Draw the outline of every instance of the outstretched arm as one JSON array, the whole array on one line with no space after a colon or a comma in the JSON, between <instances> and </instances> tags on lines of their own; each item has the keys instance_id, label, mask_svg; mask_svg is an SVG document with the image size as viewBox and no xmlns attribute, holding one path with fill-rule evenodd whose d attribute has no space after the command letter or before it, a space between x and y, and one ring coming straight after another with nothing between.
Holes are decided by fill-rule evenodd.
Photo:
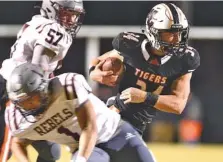
<instances>
[{"instance_id":1,"label":"outstretched arm","mask_svg":"<svg viewBox=\"0 0 223 162\"><path fill-rule=\"evenodd\" d=\"M79 148L78 157L76 158L82 158L86 160L88 159L91 154L96 143L97 137L97 133L96 116L93 107L90 100L87 100L81 107L77 109L76 113L79 124L82 130L81 137L80 135Z\"/></svg>"},{"instance_id":2,"label":"outstretched arm","mask_svg":"<svg viewBox=\"0 0 223 162\"><path fill-rule=\"evenodd\" d=\"M71 87L70 96L76 96L77 98L73 97L76 101L76 98L79 105L79 107L74 109L77 117L78 122L82 131L81 132L79 142L79 149L77 159L79 160L75 160L79 162L79 161L83 162L87 161L95 146L97 138L97 133L96 116L92 102L90 98L91 91L92 91L85 78L81 75L77 74L78 75L74 75L71 79L71 81L75 90L74 92Z\"/></svg>"}]
</instances>

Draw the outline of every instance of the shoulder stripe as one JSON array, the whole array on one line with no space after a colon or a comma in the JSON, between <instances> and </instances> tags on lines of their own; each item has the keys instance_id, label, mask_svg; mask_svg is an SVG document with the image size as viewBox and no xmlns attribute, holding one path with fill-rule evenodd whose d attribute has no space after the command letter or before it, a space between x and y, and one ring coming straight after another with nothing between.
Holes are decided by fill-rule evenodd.
<instances>
[{"instance_id":1,"label":"shoulder stripe","mask_svg":"<svg viewBox=\"0 0 223 162\"><path fill-rule=\"evenodd\" d=\"M46 26L51 25L54 23L50 23L46 24L42 26L41 27L41 29L40 27L39 25L36 29L40 29L42 30L38 31L38 33L41 33Z\"/></svg>"},{"instance_id":2,"label":"shoulder stripe","mask_svg":"<svg viewBox=\"0 0 223 162\"><path fill-rule=\"evenodd\" d=\"M75 77L74 76L76 75L73 75L72 80L72 86L73 98L77 98L75 87L74 85Z\"/></svg>"},{"instance_id":3,"label":"shoulder stripe","mask_svg":"<svg viewBox=\"0 0 223 162\"><path fill-rule=\"evenodd\" d=\"M73 73L68 73L65 78L65 83L64 88L66 96L67 99L70 100L77 98L76 91L74 85L74 77Z\"/></svg>"},{"instance_id":4,"label":"shoulder stripe","mask_svg":"<svg viewBox=\"0 0 223 162\"><path fill-rule=\"evenodd\" d=\"M65 78L65 83L64 88L65 94L67 99L70 100L68 90L67 91L68 79L69 73L68 73Z\"/></svg>"},{"instance_id":5,"label":"shoulder stripe","mask_svg":"<svg viewBox=\"0 0 223 162\"><path fill-rule=\"evenodd\" d=\"M30 25L25 23L22 28L22 34Z\"/></svg>"},{"instance_id":6,"label":"shoulder stripe","mask_svg":"<svg viewBox=\"0 0 223 162\"><path fill-rule=\"evenodd\" d=\"M7 116L6 120L7 120L6 122L8 123L8 127L9 127L11 131L14 131L18 129L19 128L18 126L18 122L17 122L20 117L19 117L20 115L17 111L17 110L13 104L10 104L8 108L6 108L6 113L7 111L6 118Z\"/></svg>"},{"instance_id":7,"label":"shoulder stripe","mask_svg":"<svg viewBox=\"0 0 223 162\"><path fill-rule=\"evenodd\" d=\"M14 117L14 124L16 131L18 129L17 120L17 115L16 117L17 114L16 113L17 111L15 107L13 112L14 114L13 113Z\"/></svg>"}]
</instances>

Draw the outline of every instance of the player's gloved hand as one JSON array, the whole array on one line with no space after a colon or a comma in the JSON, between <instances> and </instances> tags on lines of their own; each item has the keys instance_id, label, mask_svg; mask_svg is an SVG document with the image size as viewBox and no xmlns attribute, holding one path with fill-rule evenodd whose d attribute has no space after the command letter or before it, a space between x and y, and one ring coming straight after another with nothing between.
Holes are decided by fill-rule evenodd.
<instances>
[{"instance_id":1,"label":"player's gloved hand","mask_svg":"<svg viewBox=\"0 0 223 162\"><path fill-rule=\"evenodd\" d=\"M102 69L102 66L105 61L100 61L96 66L94 70L90 73L90 75L93 80L105 85L110 86L115 86L116 84L118 79L118 75L113 75L113 72L111 71L104 71L100 70Z\"/></svg>"},{"instance_id":2,"label":"player's gloved hand","mask_svg":"<svg viewBox=\"0 0 223 162\"><path fill-rule=\"evenodd\" d=\"M120 99L124 100L124 104L131 103L141 103L145 101L147 92L141 90L136 88L130 87L132 88L127 88L126 90L122 91L121 96L120 94Z\"/></svg>"}]
</instances>

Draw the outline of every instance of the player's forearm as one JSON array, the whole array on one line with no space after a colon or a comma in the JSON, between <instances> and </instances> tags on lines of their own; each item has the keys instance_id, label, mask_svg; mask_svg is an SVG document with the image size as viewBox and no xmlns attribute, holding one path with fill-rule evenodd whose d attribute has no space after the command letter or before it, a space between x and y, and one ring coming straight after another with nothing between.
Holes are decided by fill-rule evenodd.
<instances>
[{"instance_id":1,"label":"player's forearm","mask_svg":"<svg viewBox=\"0 0 223 162\"><path fill-rule=\"evenodd\" d=\"M83 157L87 159L88 159L94 148L96 143L97 135L97 129L95 125L93 124L91 124L84 129L82 131L80 138L79 145L79 149L78 156Z\"/></svg>"},{"instance_id":2,"label":"player's forearm","mask_svg":"<svg viewBox=\"0 0 223 162\"><path fill-rule=\"evenodd\" d=\"M30 162L28 158L27 153L26 146L19 144L21 143L12 142L11 149L13 154L17 160L17 162Z\"/></svg>"},{"instance_id":3,"label":"player's forearm","mask_svg":"<svg viewBox=\"0 0 223 162\"><path fill-rule=\"evenodd\" d=\"M89 66L89 74L90 78L94 81L99 81L100 79L100 77L96 75L95 75L92 73L95 69L96 65L101 61L97 58L94 59L93 58Z\"/></svg>"},{"instance_id":4,"label":"player's forearm","mask_svg":"<svg viewBox=\"0 0 223 162\"><path fill-rule=\"evenodd\" d=\"M49 69L49 65L51 60L55 55L56 54L52 51L48 49L41 45L36 45L36 47L34 49L32 60L31 64L32 63L38 65L45 71L48 71Z\"/></svg>"},{"instance_id":5,"label":"player's forearm","mask_svg":"<svg viewBox=\"0 0 223 162\"><path fill-rule=\"evenodd\" d=\"M92 67L97 65L100 61L104 60L109 57L112 56L112 57L116 57L122 60L124 59L118 54L118 51L114 50L110 50L112 51L109 51L98 57L91 60L91 62L89 66L89 69Z\"/></svg>"},{"instance_id":6,"label":"player's forearm","mask_svg":"<svg viewBox=\"0 0 223 162\"><path fill-rule=\"evenodd\" d=\"M38 54L34 53L32 60L32 63L40 66L43 70L48 71L49 67L50 60L49 56L42 54Z\"/></svg>"},{"instance_id":7,"label":"player's forearm","mask_svg":"<svg viewBox=\"0 0 223 162\"><path fill-rule=\"evenodd\" d=\"M100 61L100 59L96 58L95 58L91 60L89 67L89 69L92 67L97 65Z\"/></svg>"},{"instance_id":8,"label":"player's forearm","mask_svg":"<svg viewBox=\"0 0 223 162\"><path fill-rule=\"evenodd\" d=\"M178 97L174 95L159 95L158 99L155 105L153 106L157 109L161 111L162 111L170 113L181 114L185 107L187 100L187 98L184 98Z\"/></svg>"}]
</instances>

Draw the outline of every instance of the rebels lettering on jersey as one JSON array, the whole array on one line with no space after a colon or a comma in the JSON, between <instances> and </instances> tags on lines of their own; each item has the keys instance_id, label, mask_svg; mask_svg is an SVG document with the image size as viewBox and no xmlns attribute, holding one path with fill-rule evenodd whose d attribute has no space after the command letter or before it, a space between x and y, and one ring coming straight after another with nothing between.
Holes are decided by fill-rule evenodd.
<instances>
[{"instance_id":1,"label":"rebels lettering on jersey","mask_svg":"<svg viewBox=\"0 0 223 162\"><path fill-rule=\"evenodd\" d=\"M69 119L69 118L73 116L73 112L69 111L66 107L65 109L61 109L63 110L59 113L57 113L44 121L38 126L37 126L33 129L42 136L48 133L57 127L57 125L58 125Z\"/></svg>"},{"instance_id":2,"label":"rebels lettering on jersey","mask_svg":"<svg viewBox=\"0 0 223 162\"><path fill-rule=\"evenodd\" d=\"M72 152L77 147L81 130L77 118L75 114L76 109L85 108L81 106L87 101L91 102L92 105L96 114L96 120L98 131L98 136L97 143L104 142L111 138L115 132L118 126L120 119L120 115L107 108L105 104L99 99L91 93L91 89L82 75L73 73L66 73L53 78L50 80L49 89L51 96L53 99L52 103L47 107L45 112L39 116L34 116L30 115L25 117L21 114L19 110L12 104L6 109L5 118L7 125L8 125L13 136L24 138L32 140L46 140L57 143L62 144L69 146Z\"/></svg>"}]
</instances>

